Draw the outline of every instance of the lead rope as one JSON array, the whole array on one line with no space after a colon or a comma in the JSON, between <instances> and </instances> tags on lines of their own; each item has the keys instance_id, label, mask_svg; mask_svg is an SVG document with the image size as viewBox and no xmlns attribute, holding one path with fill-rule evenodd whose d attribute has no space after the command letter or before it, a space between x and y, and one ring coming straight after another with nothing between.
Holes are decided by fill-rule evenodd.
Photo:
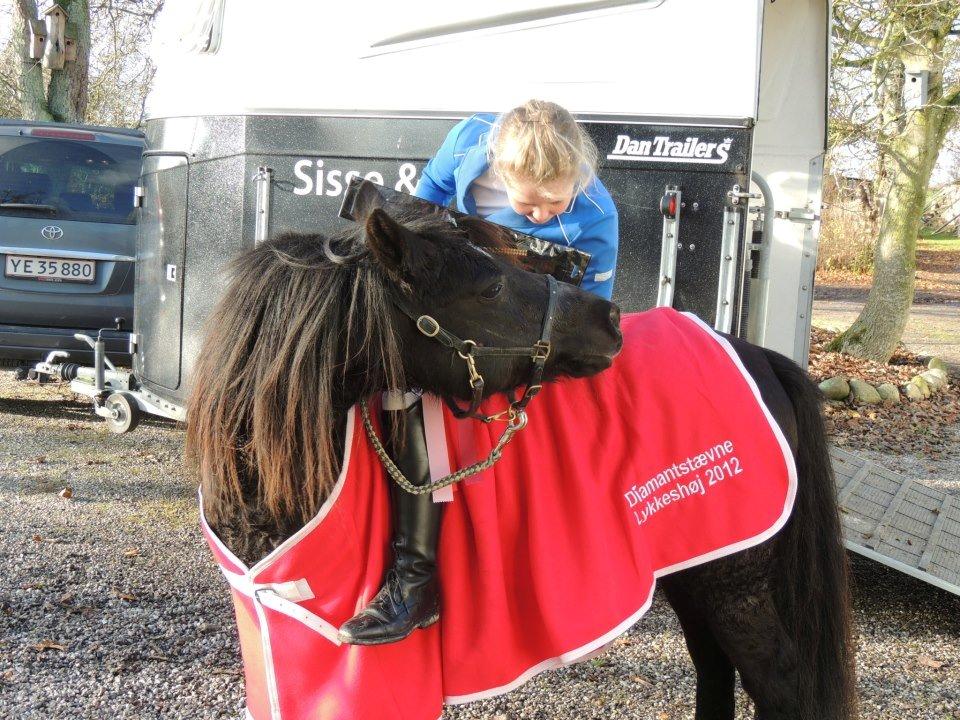
<instances>
[{"instance_id":1,"label":"lead rope","mask_svg":"<svg viewBox=\"0 0 960 720\"><path fill-rule=\"evenodd\" d=\"M415 485L408 480L392 460L376 434L370 419L369 410L365 402L361 402L361 412L364 428L375 452L391 478L406 492L416 495L422 495L447 487L490 468L502 458L502 451L516 433L523 429L527 423L526 413L522 411L510 418L497 444L486 459L470 465L440 479L423 485Z\"/></svg>"}]
</instances>

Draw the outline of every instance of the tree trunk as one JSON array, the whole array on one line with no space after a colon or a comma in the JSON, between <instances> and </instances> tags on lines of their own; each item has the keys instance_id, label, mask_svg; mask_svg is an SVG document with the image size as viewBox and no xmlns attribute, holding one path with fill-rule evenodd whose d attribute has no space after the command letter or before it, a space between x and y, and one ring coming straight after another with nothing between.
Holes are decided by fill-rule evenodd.
<instances>
[{"instance_id":1,"label":"tree trunk","mask_svg":"<svg viewBox=\"0 0 960 720\"><path fill-rule=\"evenodd\" d=\"M77 52L76 61L65 63L62 69L52 70L47 96L49 109L55 119L60 122L82 123L85 119L88 94L88 76L90 41L90 22L88 0L60 0L60 4L64 9L68 17L65 36L75 40Z\"/></svg>"},{"instance_id":2,"label":"tree trunk","mask_svg":"<svg viewBox=\"0 0 960 720\"><path fill-rule=\"evenodd\" d=\"M24 118L30 120L43 120L50 121L54 119L48 108L44 86L44 81L41 60L30 58L30 22L38 22L37 17L36 0L19 0L18 5L21 21L22 46L21 53L21 113Z\"/></svg>"},{"instance_id":3,"label":"tree trunk","mask_svg":"<svg viewBox=\"0 0 960 720\"><path fill-rule=\"evenodd\" d=\"M923 108L908 113L902 131L891 142L885 158L891 173L875 255L873 283L865 306L851 327L835 339L828 348L883 363L889 360L904 330L913 300L916 263L916 243L930 177L940 151L947 124L953 122L953 110L937 102L942 95L942 43L932 42L930 47L911 47L910 63L915 64L921 52L928 61L925 65L930 71L930 95L933 100Z\"/></svg>"}]
</instances>

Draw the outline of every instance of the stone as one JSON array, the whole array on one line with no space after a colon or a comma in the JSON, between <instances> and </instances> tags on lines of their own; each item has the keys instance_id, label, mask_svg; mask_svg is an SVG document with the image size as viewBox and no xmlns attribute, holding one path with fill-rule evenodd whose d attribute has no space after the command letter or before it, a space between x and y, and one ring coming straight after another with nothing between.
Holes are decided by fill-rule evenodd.
<instances>
[{"instance_id":1,"label":"stone","mask_svg":"<svg viewBox=\"0 0 960 720\"><path fill-rule=\"evenodd\" d=\"M924 395L920 387L912 382L903 385L904 393L909 400L914 401L924 400Z\"/></svg>"},{"instance_id":2,"label":"stone","mask_svg":"<svg viewBox=\"0 0 960 720\"><path fill-rule=\"evenodd\" d=\"M942 370L936 369L932 369L919 374L930 386L932 390L937 390L948 385L947 373Z\"/></svg>"},{"instance_id":3,"label":"stone","mask_svg":"<svg viewBox=\"0 0 960 720\"><path fill-rule=\"evenodd\" d=\"M850 383L851 392L854 398L858 403L867 404L878 404L882 402L882 398L876 389L871 384L861 380L853 379Z\"/></svg>"},{"instance_id":4,"label":"stone","mask_svg":"<svg viewBox=\"0 0 960 720\"><path fill-rule=\"evenodd\" d=\"M927 367L930 369L935 369L943 371L946 374L948 371L948 367L944 360L938 357L932 357L929 361Z\"/></svg>"},{"instance_id":5,"label":"stone","mask_svg":"<svg viewBox=\"0 0 960 720\"><path fill-rule=\"evenodd\" d=\"M826 398L833 400L841 400L846 398L850 392L850 387L847 381L841 377L832 377L825 380L819 384L819 388Z\"/></svg>"},{"instance_id":6,"label":"stone","mask_svg":"<svg viewBox=\"0 0 960 720\"><path fill-rule=\"evenodd\" d=\"M890 383L883 383L876 388L884 403L895 404L900 404L901 400L900 393L896 386Z\"/></svg>"},{"instance_id":7,"label":"stone","mask_svg":"<svg viewBox=\"0 0 960 720\"><path fill-rule=\"evenodd\" d=\"M925 398L929 398L932 393L930 386L926 380L919 375L918 375L910 380L910 383L916 385L921 391L924 397Z\"/></svg>"}]
</instances>

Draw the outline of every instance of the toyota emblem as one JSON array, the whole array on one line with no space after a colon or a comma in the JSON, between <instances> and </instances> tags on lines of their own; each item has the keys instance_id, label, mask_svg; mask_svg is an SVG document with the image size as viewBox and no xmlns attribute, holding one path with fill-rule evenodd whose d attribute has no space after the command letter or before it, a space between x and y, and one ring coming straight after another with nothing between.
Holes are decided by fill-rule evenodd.
<instances>
[{"instance_id":1,"label":"toyota emblem","mask_svg":"<svg viewBox=\"0 0 960 720\"><path fill-rule=\"evenodd\" d=\"M42 228L41 233L44 238L50 240L56 240L61 238L64 234L62 229L57 226L47 226Z\"/></svg>"}]
</instances>

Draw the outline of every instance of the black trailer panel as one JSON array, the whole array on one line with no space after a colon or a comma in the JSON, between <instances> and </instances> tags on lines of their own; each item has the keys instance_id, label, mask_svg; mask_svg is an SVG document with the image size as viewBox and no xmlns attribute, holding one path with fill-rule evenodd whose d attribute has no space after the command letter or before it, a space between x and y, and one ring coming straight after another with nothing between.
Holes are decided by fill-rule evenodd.
<instances>
[{"instance_id":1,"label":"black trailer panel","mask_svg":"<svg viewBox=\"0 0 960 720\"><path fill-rule=\"evenodd\" d=\"M420 172L457 119L431 117L235 116L157 120L147 124L148 154L155 156L144 176L143 220L138 241L138 257L135 373L146 389L182 407L189 391L189 377L200 346L204 323L222 292L228 262L244 249L283 230L333 232L347 225L337 214L348 179L357 175L400 191L412 192ZM668 187L679 189L681 202L670 240L676 243L672 306L694 312L712 324L716 317L721 270L729 265L738 277L742 267L746 202L737 200L735 191L749 187L752 132L749 122L667 125L642 118L586 119L581 120L601 151L600 178L610 191L620 215L620 252L614 298L627 313L655 306L662 283L660 268L667 230L660 204ZM729 284L731 304L740 312L740 282Z\"/></svg>"}]
</instances>

